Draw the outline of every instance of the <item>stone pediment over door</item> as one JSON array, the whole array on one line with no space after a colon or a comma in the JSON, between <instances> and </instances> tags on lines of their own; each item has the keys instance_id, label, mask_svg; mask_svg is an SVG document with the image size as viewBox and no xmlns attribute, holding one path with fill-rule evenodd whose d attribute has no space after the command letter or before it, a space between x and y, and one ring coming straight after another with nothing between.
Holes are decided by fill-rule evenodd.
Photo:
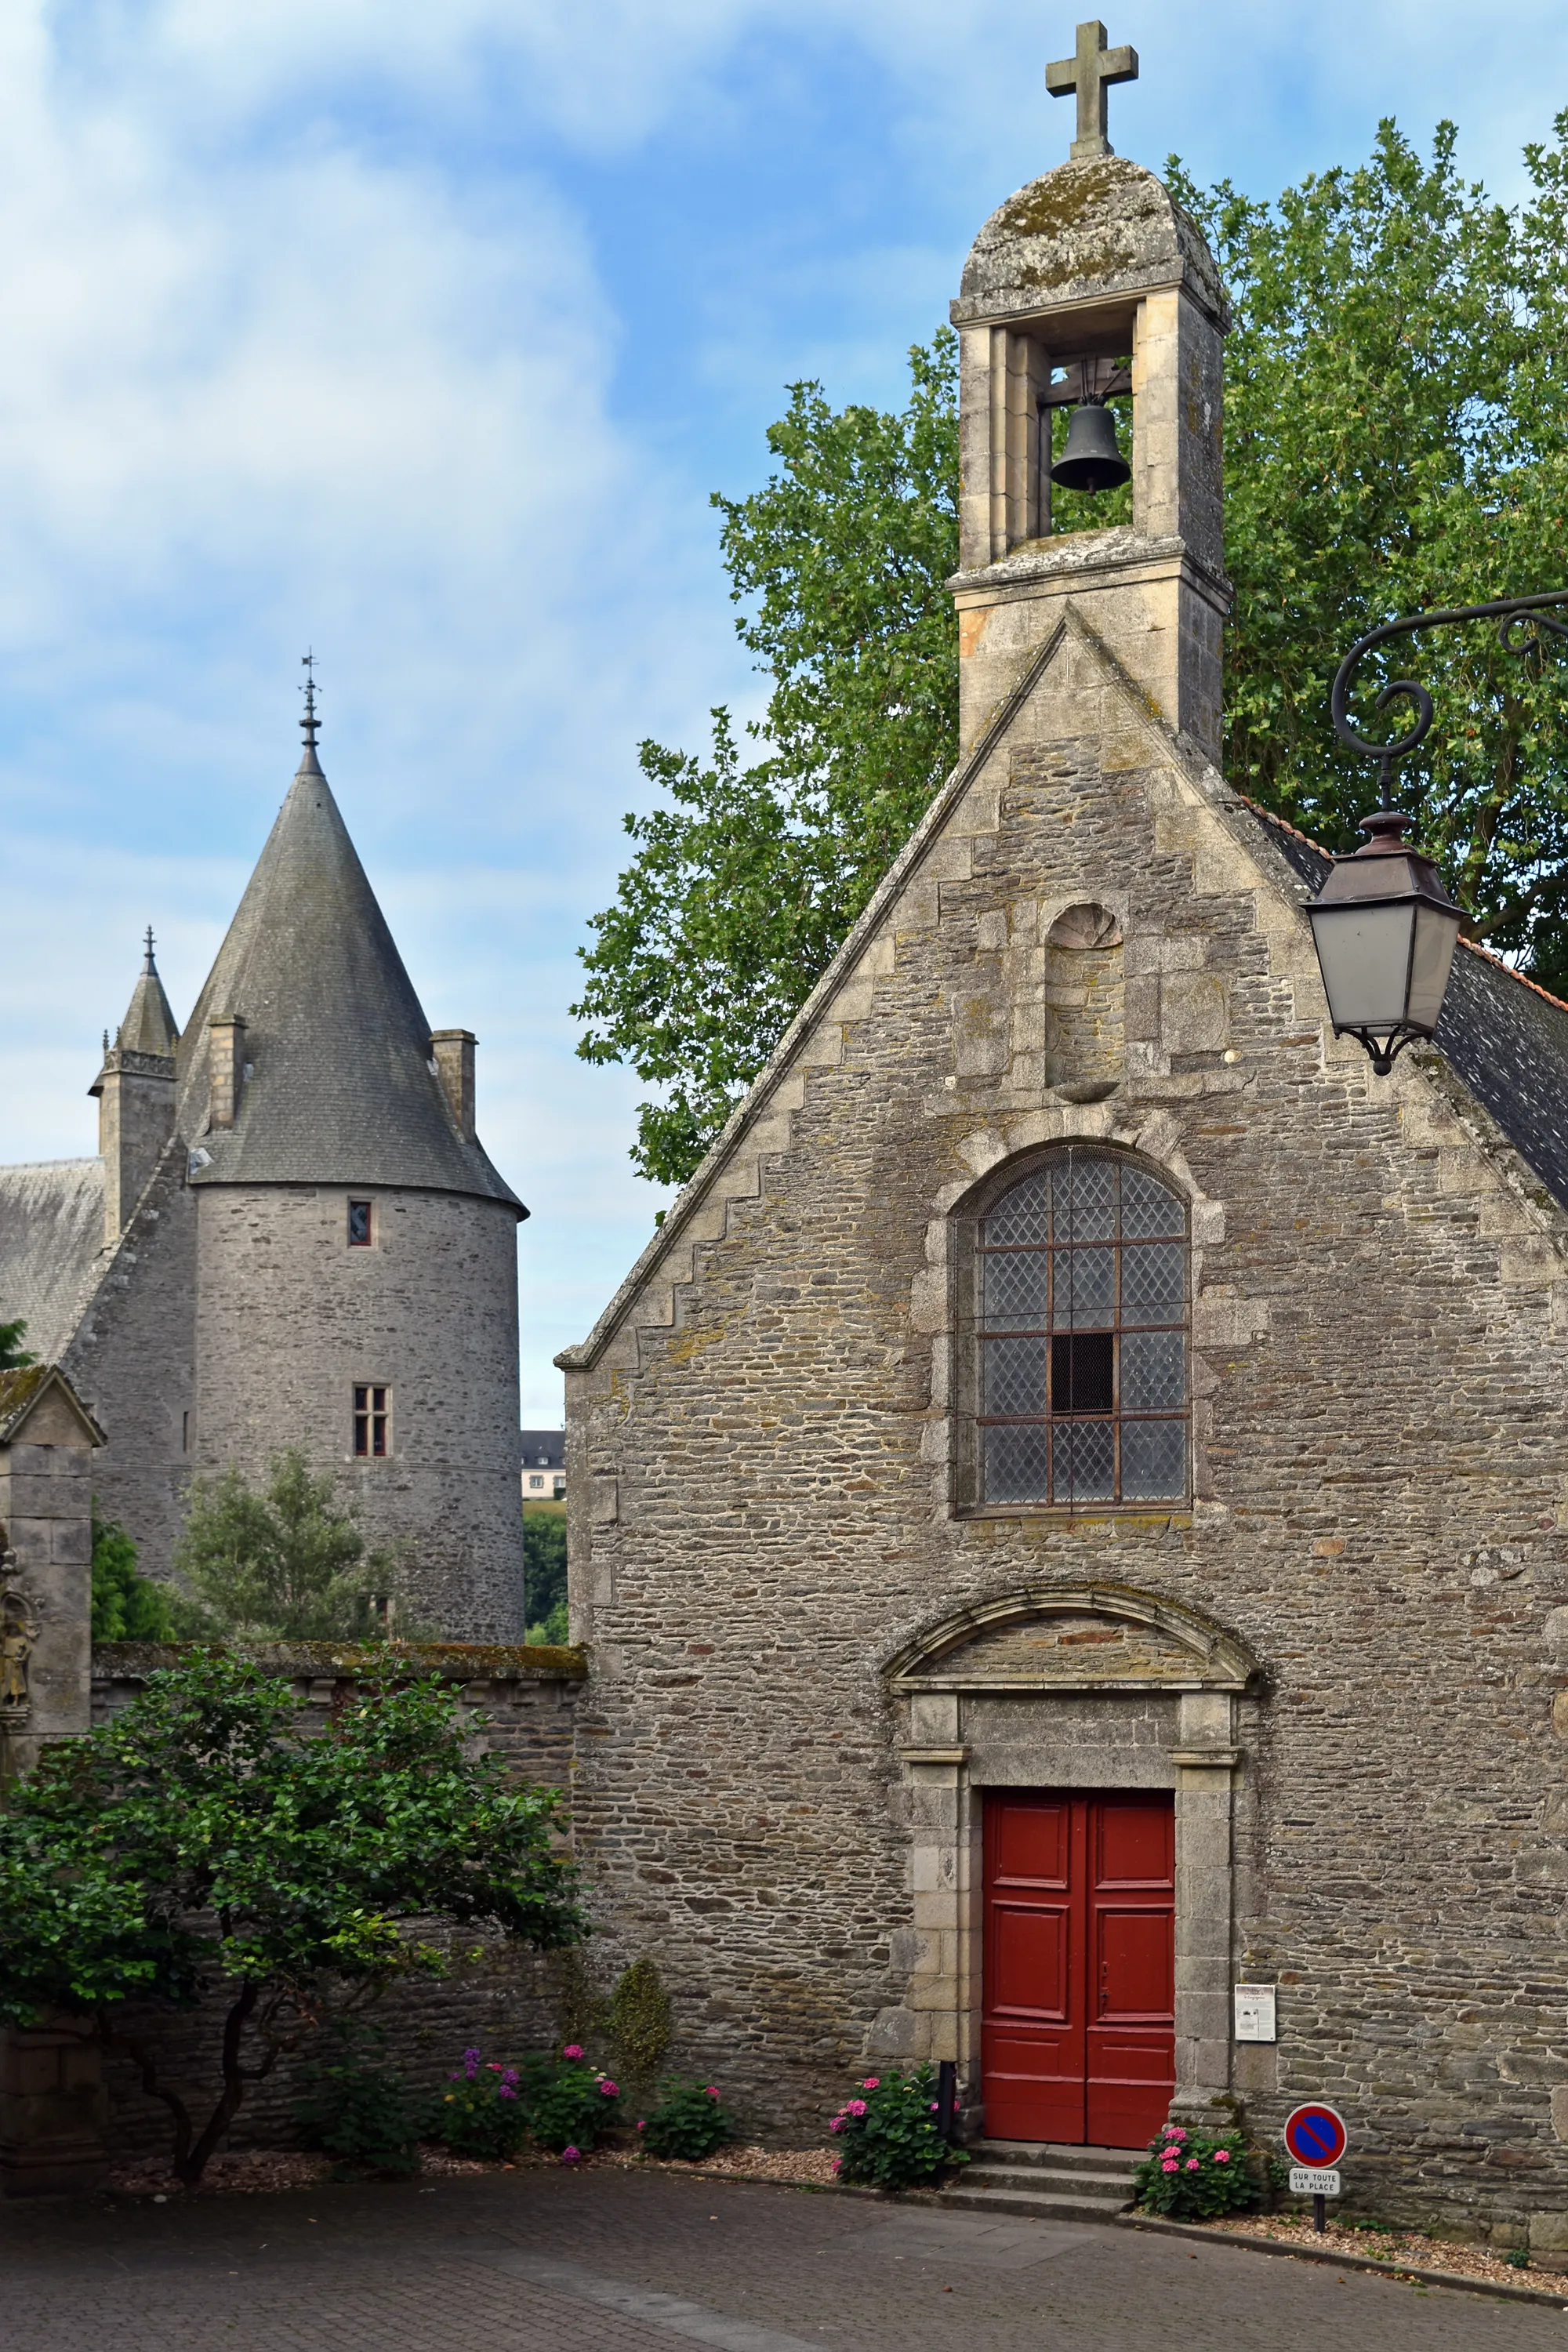
<instances>
[{"instance_id":1,"label":"stone pediment over door","mask_svg":"<svg viewBox=\"0 0 1568 2352\"><path fill-rule=\"evenodd\" d=\"M970 1607L906 1645L889 1664L889 1681L899 1691L987 1692L1060 1689L1245 1691L1259 1678L1258 1663L1244 1643L1193 1612L1155 1597L1114 1588L1084 1587L1019 1593Z\"/></svg>"}]
</instances>

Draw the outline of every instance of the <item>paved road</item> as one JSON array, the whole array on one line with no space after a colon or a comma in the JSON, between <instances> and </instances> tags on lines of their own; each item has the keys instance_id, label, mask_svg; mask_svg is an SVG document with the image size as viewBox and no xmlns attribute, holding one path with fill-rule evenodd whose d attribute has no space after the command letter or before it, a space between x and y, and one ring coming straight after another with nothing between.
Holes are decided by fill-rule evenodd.
<instances>
[{"instance_id":1,"label":"paved road","mask_svg":"<svg viewBox=\"0 0 1568 2352\"><path fill-rule=\"evenodd\" d=\"M13 2352L1121 2352L1176 2345L1187 2352L1276 2352L1334 2344L1351 2352L1568 2352L1568 2314L1275 2259L1101 2228L988 2221L797 2191L631 2174L547 2172L204 2200L186 2210L109 2200L10 2205L0 2211L0 2347Z\"/></svg>"}]
</instances>

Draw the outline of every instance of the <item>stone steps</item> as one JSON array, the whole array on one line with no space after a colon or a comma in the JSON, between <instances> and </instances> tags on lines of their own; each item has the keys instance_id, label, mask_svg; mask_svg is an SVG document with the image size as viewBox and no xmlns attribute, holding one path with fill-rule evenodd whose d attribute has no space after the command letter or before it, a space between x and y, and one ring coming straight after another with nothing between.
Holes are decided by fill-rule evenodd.
<instances>
[{"instance_id":1,"label":"stone steps","mask_svg":"<svg viewBox=\"0 0 1568 2352\"><path fill-rule=\"evenodd\" d=\"M1132 2170L1141 2152L1047 2144L981 2141L973 2151L973 2160L942 2193L942 2204L1012 2216L1081 2221L1107 2221L1132 2201Z\"/></svg>"}]
</instances>

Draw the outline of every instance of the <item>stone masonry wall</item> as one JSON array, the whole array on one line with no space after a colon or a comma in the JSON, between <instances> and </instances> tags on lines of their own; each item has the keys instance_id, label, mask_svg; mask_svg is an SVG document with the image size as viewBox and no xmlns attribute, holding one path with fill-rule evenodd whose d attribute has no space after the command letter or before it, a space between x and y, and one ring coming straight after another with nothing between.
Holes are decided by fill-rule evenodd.
<instances>
[{"instance_id":1,"label":"stone masonry wall","mask_svg":"<svg viewBox=\"0 0 1568 2352\"><path fill-rule=\"evenodd\" d=\"M104 1257L102 1277L61 1360L61 1368L104 1430L108 1441L93 1459L93 1489L104 1515L122 1521L138 1546L140 1567L148 1575L168 1576L182 1517L182 1490L191 1460L184 1449L193 1400L196 1202L184 1182L185 1149L177 1138L166 1150L116 1247Z\"/></svg>"},{"instance_id":2,"label":"stone masonry wall","mask_svg":"<svg viewBox=\"0 0 1568 2352\"><path fill-rule=\"evenodd\" d=\"M200 1192L194 1467L210 1474L235 1464L254 1481L284 1446L296 1446L356 1503L367 1544L394 1550L405 1562L403 1582L429 1630L448 1639L520 1640L524 1623L514 1213L505 1204L442 1193L328 1187L221 1185ZM393 1391L392 1453L383 1460L354 1459L351 1411L355 1382L389 1383ZM373 1202L373 1246L347 1245L347 1202L351 1195Z\"/></svg>"},{"instance_id":3,"label":"stone masonry wall","mask_svg":"<svg viewBox=\"0 0 1568 2352\"><path fill-rule=\"evenodd\" d=\"M376 2003L372 2020L384 2031L386 2054L409 2079L435 2090L471 2042L509 2057L552 2043L569 1984L561 1961L463 1930L463 1953L483 1948L482 1960L458 1959L447 1979L412 1980ZM574 1716L583 1685L584 1659L574 1651L430 1644L407 1646L409 1661L460 1685L465 1704L488 1719L484 1743L504 1756L516 1777L570 1793ZM146 2035L169 2082L190 2092L194 2112L215 2097L223 2003L216 1993L192 2013L142 2011L128 2017L128 2029ZM306 1727L317 1729L353 1687L367 1654L335 1652L330 1643L258 1645L247 1654L293 1683ZM115 2158L163 2156L169 2144L164 2107L143 2095L129 2063L113 2059L105 2068L110 2100L108 2144ZM249 2093L226 2145L238 2149L298 2145L290 2112L299 2089L297 2063L286 2062ZM93 1720L105 1721L136 1694L148 1672L178 1662L180 1650L142 1643L97 1644L93 1658Z\"/></svg>"},{"instance_id":4,"label":"stone masonry wall","mask_svg":"<svg viewBox=\"0 0 1568 2352\"><path fill-rule=\"evenodd\" d=\"M1087 630L1075 624L1005 746L929 830L851 961L666 1226L590 1347L568 1353L574 1626L595 1659L579 1720L578 1837L608 1937L626 1952L656 1946L689 2031L683 2058L720 2080L752 2129L815 2130L863 2059L937 2047L910 1993L933 1934L910 1875L910 1812L883 1663L953 1611L1027 1587L1111 1585L1201 1611L1262 1662L1253 1694L1236 1706L1233 1969L1279 1981L1279 2045L1215 2054L1260 2131L1305 2095L1329 2095L1350 2117L1363 2200L1549 2246L1568 2206L1568 1786L1563 1661L1568 1583L1565 1217L1433 1056L1375 1081L1357 1046L1331 1040L1298 887L1254 820L1166 737ZM989 1172L1074 1137L1142 1156L1188 1197L1193 1234L1194 1488L1189 1507L1133 1511L961 1510L953 1212ZM1087 899L1113 912L1125 937L1126 1078L1109 1101L1077 1106L1046 1091L1043 939L1062 908Z\"/></svg>"}]
</instances>

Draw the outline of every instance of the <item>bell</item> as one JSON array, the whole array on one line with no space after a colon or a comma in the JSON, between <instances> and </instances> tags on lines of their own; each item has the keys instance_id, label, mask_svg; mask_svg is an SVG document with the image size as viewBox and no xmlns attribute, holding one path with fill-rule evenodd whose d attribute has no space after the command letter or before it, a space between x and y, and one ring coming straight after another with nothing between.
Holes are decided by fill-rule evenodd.
<instances>
[{"instance_id":1,"label":"bell","mask_svg":"<svg viewBox=\"0 0 1568 2352\"><path fill-rule=\"evenodd\" d=\"M1113 415L1102 403L1088 403L1073 410L1063 455L1050 468L1050 480L1063 488L1096 494L1116 488L1130 480L1131 467L1120 453Z\"/></svg>"}]
</instances>

